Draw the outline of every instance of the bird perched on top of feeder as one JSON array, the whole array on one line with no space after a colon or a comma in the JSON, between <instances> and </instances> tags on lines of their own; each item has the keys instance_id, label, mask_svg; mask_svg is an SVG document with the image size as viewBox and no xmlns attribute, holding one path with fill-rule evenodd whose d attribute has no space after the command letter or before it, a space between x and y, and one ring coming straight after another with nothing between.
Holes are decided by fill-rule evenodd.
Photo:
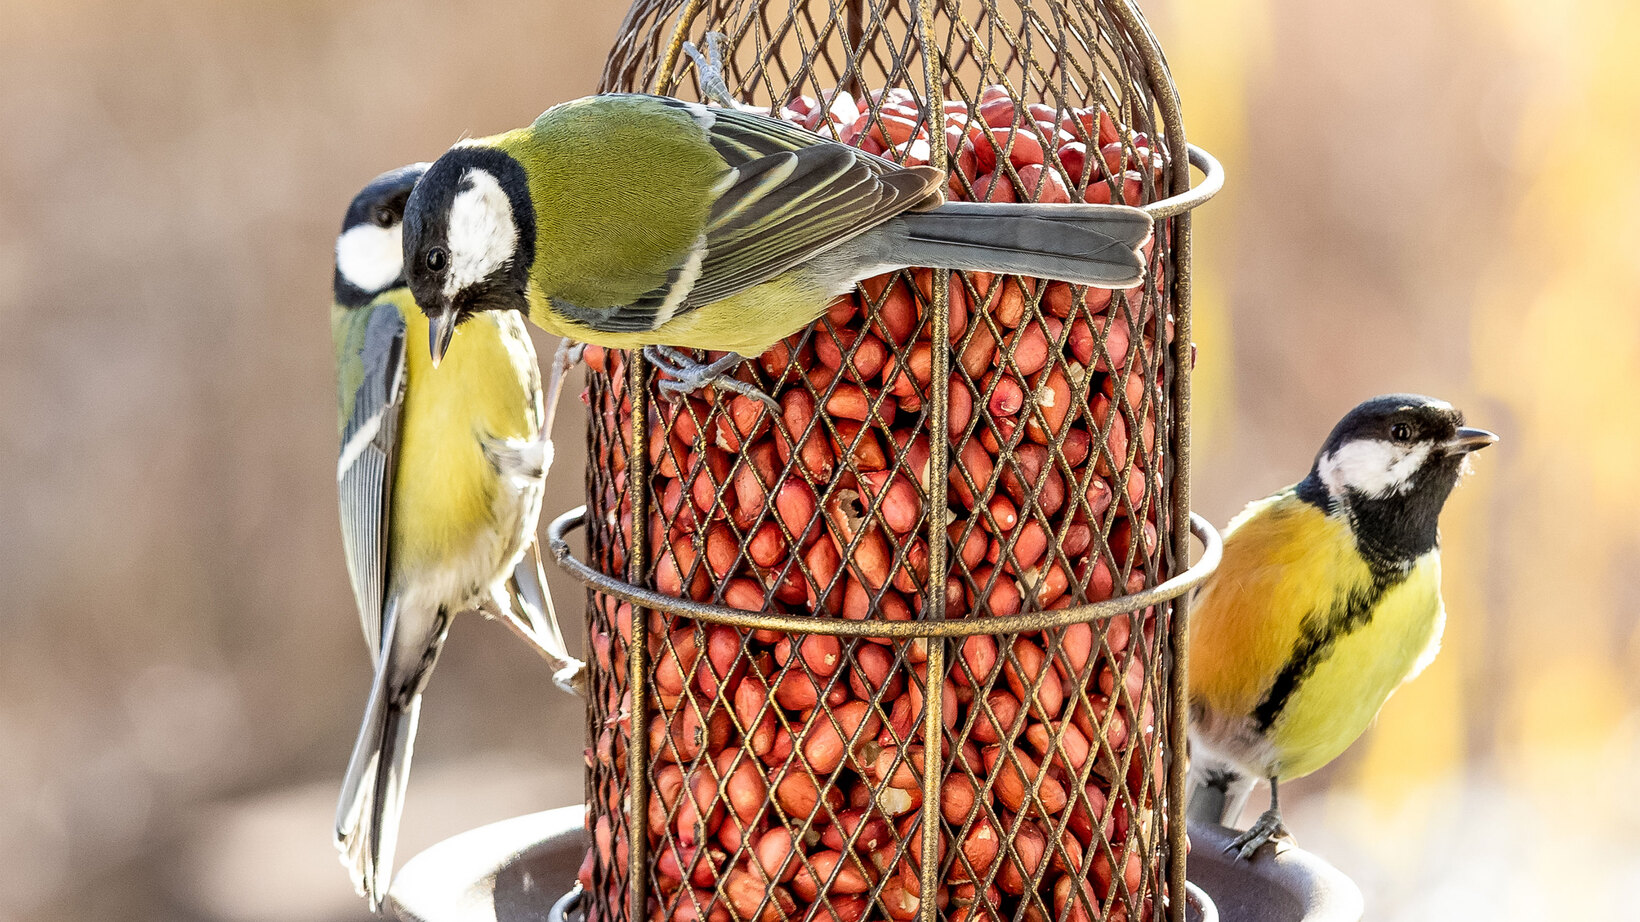
<instances>
[{"instance_id":1,"label":"bird perched on top of feeder","mask_svg":"<svg viewBox=\"0 0 1640 922\"><path fill-rule=\"evenodd\" d=\"M551 463L550 412L545 413L536 358L520 317L493 313L463 327L461 349L439 373L431 374L423 324L404 282L400 235L404 203L427 164L417 164L380 175L352 201L336 244L332 330L337 366L341 444L337 468L341 521L349 574L375 669L363 725L347 771L335 829L338 847L360 893L378 910L388 886L421 697L455 613L474 608L505 621L557 668L560 685L577 682L579 664L568 657L552 611L535 540L545 469ZM562 364L555 371L553 397L562 382Z\"/></svg>"},{"instance_id":2,"label":"bird perched on top of feeder","mask_svg":"<svg viewBox=\"0 0 1640 922\"><path fill-rule=\"evenodd\" d=\"M1287 836L1279 811L1278 784L1313 772L1335 758L1360 736L1398 686L1415 676L1436 656L1445 618L1440 591L1439 514L1472 453L1497 441L1494 433L1465 426L1463 414L1444 402L1419 395L1378 396L1355 407L1331 431L1304 480L1270 497L1252 503L1232 521L1225 535L1221 565L1202 588L1191 610L1189 650L1191 785L1189 816L1198 821L1233 823L1259 778L1270 782L1270 808L1229 847L1246 859L1270 839Z\"/></svg>"},{"instance_id":3,"label":"bird perched on top of feeder","mask_svg":"<svg viewBox=\"0 0 1640 922\"><path fill-rule=\"evenodd\" d=\"M909 266L1024 274L1107 288L1136 286L1146 271L1141 249L1151 235L1152 219L1141 209L1115 205L946 203L946 172L932 166L906 168L786 123L730 105L718 108L660 96L606 93L553 106L528 127L457 144L435 162L406 205L404 248L409 283L431 326L430 344L437 361L460 324L484 311L518 310L550 333L614 348L638 348L677 380L662 384L671 393L714 384L768 401L767 396L722 374L745 356L756 355L821 316L831 301L866 277ZM731 352L711 366L697 365L671 347ZM722 86L714 68L702 84Z\"/></svg>"}]
</instances>

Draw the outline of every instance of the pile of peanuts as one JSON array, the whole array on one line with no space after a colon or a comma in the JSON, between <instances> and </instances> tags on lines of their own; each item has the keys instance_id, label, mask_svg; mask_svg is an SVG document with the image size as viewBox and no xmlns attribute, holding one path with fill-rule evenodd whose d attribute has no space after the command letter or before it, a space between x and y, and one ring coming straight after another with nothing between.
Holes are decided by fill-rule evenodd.
<instances>
[{"instance_id":1,"label":"pile of peanuts","mask_svg":"<svg viewBox=\"0 0 1640 922\"><path fill-rule=\"evenodd\" d=\"M595 846L580 874L597 920L626 917L627 823L647 825L649 921L911 920L927 897L958 922L1145 918L1158 882L1153 828L1163 773L1153 714L1158 622L1152 610L1023 635L977 634L944 642L945 674L928 676L929 642L739 629L650 613L646 727L633 728L624 654L634 635L630 605L597 595L591 635L595 715L589 824ZM929 317L934 272L915 269L866 281L814 327L785 340L739 373L776 398L781 411L730 393L652 400L647 425L648 574L657 592L741 609L865 620L915 620L937 596L947 617L975 619L1073 607L1159 582L1161 347L1173 335L1156 282L1124 293L979 273L952 273L947 291L950 356L946 432L930 432L934 330ZM943 104L953 199L1136 202L1159 180L1162 159L1098 108L1060 114L1036 104L1021 110L1001 87L987 88L975 113L958 101ZM593 554L605 572L624 575L633 514L625 478L633 432L623 353L590 348L595 440L592 508L607 536ZM888 90L859 107L843 92L790 101L781 117L908 165L928 162L927 131L909 94ZM934 686L942 703L938 890L921 892L925 693ZM946 572L930 586L929 520L937 450L947 456ZM648 812L626 816L626 743L635 729L648 738Z\"/></svg>"},{"instance_id":2,"label":"pile of peanuts","mask_svg":"<svg viewBox=\"0 0 1640 922\"><path fill-rule=\"evenodd\" d=\"M1126 134L1102 107L1083 108L1064 113L1044 104L1030 104L1021 111L1005 86L995 85L984 88L976 111L959 99L942 103L946 150L956 158L949 185L952 200L1061 203L1079 200L1092 203L1140 203L1146 166L1158 180L1163 163L1142 133ZM781 109L779 117L840 141L911 167L930 163L931 145L916 100L909 91L897 88L871 94L862 107L848 93L834 91L822 101L802 96Z\"/></svg>"}]
</instances>

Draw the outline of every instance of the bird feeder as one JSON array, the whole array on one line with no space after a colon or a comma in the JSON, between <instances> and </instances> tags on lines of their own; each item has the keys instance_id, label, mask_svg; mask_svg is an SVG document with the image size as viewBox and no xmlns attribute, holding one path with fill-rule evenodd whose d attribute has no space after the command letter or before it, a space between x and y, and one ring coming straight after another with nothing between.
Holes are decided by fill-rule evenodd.
<instances>
[{"instance_id":1,"label":"bird feeder","mask_svg":"<svg viewBox=\"0 0 1640 922\"><path fill-rule=\"evenodd\" d=\"M1216 162L1187 145L1174 87L1154 35L1126 0L832 0L638 0L609 57L600 90L659 93L706 101L685 44L724 34L722 72L737 102L902 163L945 166L952 200L1109 202L1144 207L1156 220L1143 284L1114 293L1043 279L913 269L868 281L819 320L737 372L777 401L781 412L721 390L672 402L656 389L658 372L635 354L589 349L587 505L550 526L554 556L589 586L588 857L581 908L590 922L865 920L1087 922L1184 917L1184 595L1216 562L1216 535L1189 512L1190 212L1223 183ZM566 535L585 528L587 558L571 555ZM1187 553L1193 530L1207 548L1194 568ZM1192 161L1208 178L1191 188Z\"/></svg>"}]
</instances>

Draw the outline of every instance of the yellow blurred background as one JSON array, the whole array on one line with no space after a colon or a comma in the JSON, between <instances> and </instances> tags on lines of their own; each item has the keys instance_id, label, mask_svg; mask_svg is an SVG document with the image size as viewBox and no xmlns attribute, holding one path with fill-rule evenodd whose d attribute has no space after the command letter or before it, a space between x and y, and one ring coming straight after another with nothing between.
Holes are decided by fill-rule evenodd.
<instances>
[{"instance_id":1,"label":"yellow blurred background","mask_svg":"<svg viewBox=\"0 0 1640 922\"><path fill-rule=\"evenodd\" d=\"M520 125L550 103L592 91L622 4L0 0L0 681L0 920L363 920L329 845L330 814L368 680L335 527L333 394L327 326L331 242L349 196L379 170L436 155L458 137ZM1369 5L1296 0L1153 0L1145 5L1180 81L1190 138L1224 160L1231 183L1199 219L1195 507L1221 526L1243 502L1298 478L1336 417L1370 394L1413 389L1452 400L1505 441L1483 455L1445 514L1447 642L1435 666L1391 702L1374 731L1341 761L1287 791L1295 834L1362 884L1372 919L1632 919L1640 869L1639 813L1630 779L1640 774L1640 637L1633 614L1640 605L1640 227L1640 9L1630 0L1393 0ZM479 823L578 800L582 730L578 711L501 629L459 621L428 697L401 855ZM582 502L577 452L561 449L546 503L549 514ZM578 405L566 404L560 445L579 441ZM574 623L582 596L560 578L559 606Z\"/></svg>"}]
</instances>

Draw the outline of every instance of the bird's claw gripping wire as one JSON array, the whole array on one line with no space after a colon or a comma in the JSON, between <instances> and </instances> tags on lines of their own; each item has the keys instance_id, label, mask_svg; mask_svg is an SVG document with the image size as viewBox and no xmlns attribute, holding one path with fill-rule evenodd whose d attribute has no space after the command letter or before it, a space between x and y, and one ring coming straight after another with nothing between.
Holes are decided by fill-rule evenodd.
<instances>
[{"instance_id":1,"label":"bird's claw gripping wire","mask_svg":"<svg viewBox=\"0 0 1640 922\"><path fill-rule=\"evenodd\" d=\"M764 403L776 415L782 411L775 399L754 386L733 378L729 371L747 359L737 353L731 353L709 364L698 363L680 351L666 346L647 346L643 351L645 358L672 379L659 381L659 389L671 399L677 399L705 387L710 386L733 392Z\"/></svg>"},{"instance_id":2,"label":"bird's claw gripping wire","mask_svg":"<svg viewBox=\"0 0 1640 922\"><path fill-rule=\"evenodd\" d=\"M731 93L723 74L722 45L728 40L722 33L708 32L704 38L706 48L704 52L692 42L685 42L682 47L683 52L694 62L703 95L710 101L724 108L738 108L738 103Z\"/></svg>"}]
</instances>

